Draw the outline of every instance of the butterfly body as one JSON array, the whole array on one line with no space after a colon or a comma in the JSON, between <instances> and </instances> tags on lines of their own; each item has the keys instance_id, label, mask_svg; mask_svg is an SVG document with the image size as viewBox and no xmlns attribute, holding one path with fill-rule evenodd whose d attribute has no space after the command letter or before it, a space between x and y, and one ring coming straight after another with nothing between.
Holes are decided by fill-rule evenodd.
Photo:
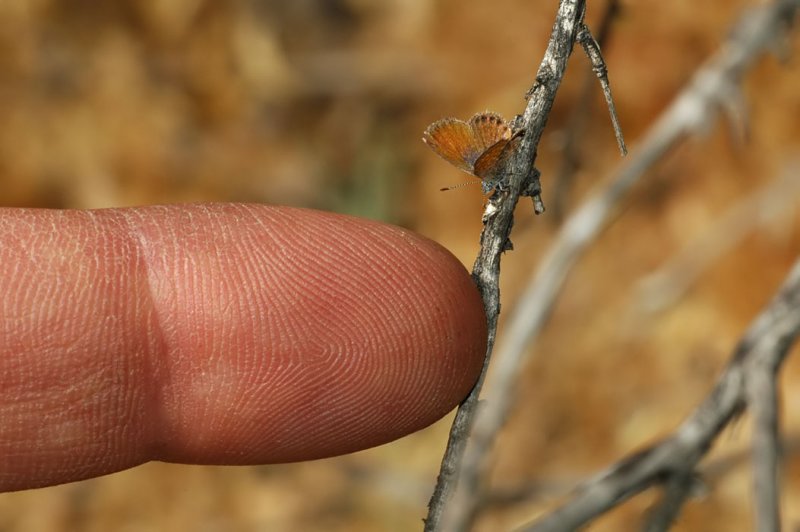
<instances>
[{"instance_id":1,"label":"butterfly body","mask_svg":"<svg viewBox=\"0 0 800 532\"><path fill-rule=\"evenodd\" d=\"M451 118L441 119L430 125L423 134L423 140L438 155L458 168L481 179L483 183L484 192L488 192L496 186L506 165L508 157L513 153L521 138L497 113L485 112L475 115L467 121Z\"/></svg>"}]
</instances>

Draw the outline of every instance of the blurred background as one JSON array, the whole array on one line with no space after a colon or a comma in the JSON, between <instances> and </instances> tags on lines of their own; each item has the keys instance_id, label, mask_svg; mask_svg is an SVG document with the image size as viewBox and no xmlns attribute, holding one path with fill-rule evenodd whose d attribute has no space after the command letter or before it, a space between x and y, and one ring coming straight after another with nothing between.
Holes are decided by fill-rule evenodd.
<instances>
[{"instance_id":1,"label":"blurred background","mask_svg":"<svg viewBox=\"0 0 800 532\"><path fill-rule=\"evenodd\" d=\"M509 118L522 111L549 33L558 2L457 0L115 0L0 2L0 205L13 207L94 208L196 201L241 201L302 206L358 215L406 226L444 244L469 268L476 254L483 200L478 186L441 193L439 188L471 179L435 156L420 140L423 128L438 118L492 109ZM710 124L704 137L689 139L651 170L618 217L575 270L543 336L533 346L518 405L491 458L496 497L488 503L477 530L506 530L531 520L558 501L572 483L672 430L705 396L747 324L771 296L800 250L798 207L800 140L800 41L796 32L780 57L766 57L746 75L743 91L750 122L746 133L723 122ZM363 531L419 530L446 440L450 417L423 431L367 452L310 463L254 467L201 467L153 463L106 477L57 487L0 495L0 531ZM624 133L634 157L638 140L705 59L710 56L749 3L741 1L628 2L623 1L603 48ZM548 213L534 218L529 200L518 207L513 250L503 258L503 317L513 311L515 299L568 213L621 163L600 90L596 85L582 105L588 61L576 52L548 123L538 156ZM724 433L706 463L708 491L689 503L675 530L750 530L749 423L746 418ZM793 451L800 436L800 361L790 357L782 375L782 418L789 443L784 497L786 528L800 528L800 462ZM590 530L634 530L658 494L650 491L594 522ZM564 176L564 149L574 110L583 108L575 173ZM587 20L596 27L606 2L590 2Z\"/></svg>"}]
</instances>

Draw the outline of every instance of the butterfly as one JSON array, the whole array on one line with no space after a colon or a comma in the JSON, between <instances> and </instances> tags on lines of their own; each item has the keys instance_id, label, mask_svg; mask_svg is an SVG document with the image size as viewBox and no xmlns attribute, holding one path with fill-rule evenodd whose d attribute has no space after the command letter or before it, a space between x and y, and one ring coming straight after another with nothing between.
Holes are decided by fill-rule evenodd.
<instances>
[{"instance_id":1,"label":"butterfly","mask_svg":"<svg viewBox=\"0 0 800 532\"><path fill-rule=\"evenodd\" d=\"M491 112L477 113L466 122L455 118L444 118L433 123L424 132L423 141L441 157L458 168L481 179L484 192L488 193L497 185L509 157L519 145L524 129L514 132L501 116Z\"/></svg>"}]
</instances>

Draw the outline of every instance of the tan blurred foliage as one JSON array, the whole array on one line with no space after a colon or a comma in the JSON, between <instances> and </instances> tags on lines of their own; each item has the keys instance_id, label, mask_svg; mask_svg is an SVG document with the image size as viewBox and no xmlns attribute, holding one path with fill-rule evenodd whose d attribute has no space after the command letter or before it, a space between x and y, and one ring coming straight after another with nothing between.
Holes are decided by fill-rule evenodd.
<instances>
[{"instance_id":1,"label":"tan blurred foliage","mask_svg":"<svg viewBox=\"0 0 800 532\"><path fill-rule=\"evenodd\" d=\"M427 150L419 139L426 124L445 115L465 117L488 108L509 116L521 111L552 22L556 3L509 0L234 0L149 0L89 1L28 0L0 3L0 180L3 206L90 208L185 201L248 201L298 205L347 212L407 225L445 244L468 265L476 252L482 202L478 187L440 194L437 188L467 179ZM507 489L535 480L552 493L673 428L705 394L746 324L769 298L800 248L795 200L753 226L743 239L706 269L683 299L659 314L645 314L637 304L638 282L696 239L715 230L715 220L785 171L800 147L800 39L793 39L787 64L769 57L747 76L744 89L752 122L744 143L722 124L710 125L707 137L691 140L657 166L618 219L577 268L527 371L518 407L493 456L493 485ZM332 460L272 467L220 468L151 464L104 478L41 490L0 495L0 531L207 530L419 530L448 429L445 422L382 448ZM621 120L630 148L702 61L712 53L746 2L626 2L604 50ZM676 530L750 530L749 480L746 459L709 479L709 494L689 504ZM506 255L503 268L504 313L512 312L516 294L555 232L552 216L534 218L528 201L519 208L514 252ZM574 205L619 163L616 146L598 88L582 147L582 165L570 201ZM588 63L576 52L545 134L538 161L547 202L558 166L564 126ZM505 530L531 519L553 502L549 495L527 503L491 508L480 521L479 530ZM788 435L800 436L800 362L790 359L783 380L784 423ZM592 530L634 530L654 496L648 493L598 521ZM787 456L786 527L800 526L800 460ZM723 436L712 457L724 457L747 447L747 421ZM589 22L598 16L600 4L589 3Z\"/></svg>"}]
</instances>

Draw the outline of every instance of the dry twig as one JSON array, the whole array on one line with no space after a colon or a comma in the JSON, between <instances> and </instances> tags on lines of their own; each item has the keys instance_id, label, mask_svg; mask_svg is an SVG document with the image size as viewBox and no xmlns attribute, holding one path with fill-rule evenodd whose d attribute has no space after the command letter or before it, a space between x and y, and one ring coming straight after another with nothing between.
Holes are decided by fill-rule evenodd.
<instances>
[{"instance_id":1,"label":"dry twig","mask_svg":"<svg viewBox=\"0 0 800 532\"><path fill-rule=\"evenodd\" d=\"M751 12L740 22L727 42L696 74L687 89L682 92L642 141L637 154L624 165L601 191L586 202L565 224L528 288L524 292L507 328L507 342L498 354L489 388L492 394L478 414L472 432L472 446L466 447L484 375L456 414L435 492L430 504L426 530L466 530L474 519L482 492L481 481L485 458L513 403L516 379L530 343L541 330L572 267L605 226L623 197L651 166L684 137L709 126L720 109L725 110L731 93L736 92L744 72L764 50L770 47L788 26L800 4L799 0L779 0ZM535 148L577 32L581 29L582 3L562 2L550 42L521 125L526 131L522 146L513 162L509 185L490 198L480 251L473 273L485 301L490 332L486 364L493 349L499 305L497 284L500 253L507 248L512 219L511 214L521 191L536 198L539 190L533 163ZM629 459L620 469L641 478L659 470L652 468L670 457L663 453L679 453L685 460L672 465L672 473L681 471L685 464L695 464L705 450L694 447L686 450L684 441L671 439L663 445ZM590 490L570 509L570 523L580 524L629 495L630 485L623 490ZM731 401L731 390L726 388L713 395L716 402ZM570 530L570 526L549 527L551 523L564 523L556 517L542 525L542 530ZM460 474L460 489L454 489ZM454 490L452 504L446 504ZM674 501L681 500L677 491Z\"/></svg>"},{"instance_id":2,"label":"dry twig","mask_svg":"<svg viewBox=\"0 0 800 532\"><path fill-rule=\"evenodd\" d=\"M593 71L600 82L609 111L615 135L620 151L623 156L627 155L627 150L618 119L608 80L607 72L607 68L601 54L599 45L590 32L587 26L583 25L578 34L577 39L584 49L592 64Z\"/></svg>"},{"instance_id":3,"label":"dry twig","mask_svg":"<svg viewBox=\"0 0 800 532\"><path fill-rule=\"evenodd\" d=\"M562 133L563 137L559 144L559 148L561 160L559 168L552 180L554 187L551 203L552 207L549 211L557 224L563 220L567 206L567 198L576 174L580 166L580 160L579 147L586 120L590 113L593 92L595 88L595 73L592 69L587 71L582 82L579 94L570 107L570 113ZM610 0L606 6L596 30L596 41L601 48L610 34L612 23L621 9L619 0Z\"/></svg>"},{"instance_id":4,"label":"dry twig","mask_svg":"<svg viewBox=\"0 0 800 532\"><path fill-rule=\"evenodd\" d=\"M513 212L520 196L532 197L536 213L542 213L544 208L539 194L540 190L539 175L534 166L538 144L579 31L584 29L585 0L561 0L546 52L536 75L536 82L527 94L528 102L524 114L514 120L514 130L525 131L519 146L504 172L507 177L490 196L484 216L484 227L480 241L480 250L474 265L472 275L481 293L487 316L489 334L483 370L474 388L458 409L452 427L425 523L425 530L460 530L468 527L473 517L474 505L466 506L456 501L448 505L454 495L458 496L459 472L468 437L477 411L478 399L494 346L499 310L499 267L501 254L511 247L509 237L513 222ZM461 482L468 485L467 492L473 492L477 474L462 476Z\"/></svg>"}]
</instances>

